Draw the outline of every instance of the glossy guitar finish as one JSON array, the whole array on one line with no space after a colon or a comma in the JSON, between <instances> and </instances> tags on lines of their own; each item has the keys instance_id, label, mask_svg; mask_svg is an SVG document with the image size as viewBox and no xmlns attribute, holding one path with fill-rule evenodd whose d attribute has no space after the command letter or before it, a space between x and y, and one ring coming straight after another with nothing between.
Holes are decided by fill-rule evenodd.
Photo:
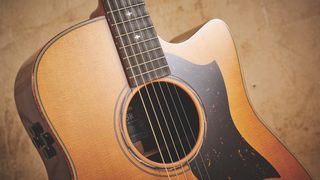
<instances>
[{"instance_id":1,"label":"glossy guitar finish","mask_svg":"<svg viewBox=\"0 0 320 180\"><path fill-rule=\"evenodd\" d=\"M122 67L112 36L105 18L101 17L77 25L65 31L53 39L37 54L22 67L17 77L15 88L15 96L18 110L25 127L36 145L47 169L49 179L165 179L165 172L150 168L137 160L126 148L118 125L122 118L122 105L132 93ZM259 120L252 108L247 98L234 43L226 25L221 20L213 20L204 25L191 39L179 44L172 44L161 40L161 44L173 74L159 81L175 82L177 78L192 88L199 97L200 101L197 108L203 108L207 129L200 152L203 156L204 165L209 172L211 179L253 179L279 177L283 179L311 179L299 163ZM227 108L223 112L229 119L224 121L232 127L230 133L236 135L230 139L229 144L237 143L244 144L244 149L237 147L224 156L233 156L245 162L254 156L259 157L257 161L253 161L249 164L254 170L246 173L241 170L237 171L226 169L222 172L223 168L239 168L232 160L230 165L225 158L219 159L217 155L211 152L226 140L210 136L220 129L211 125L217 117L208 118L215 108L219 110L222 105ZM195 160L201 161L198 153L191 163L191 170L187 167L180 169L177 177L171 173L171 179L181 179L188 178L209 179L206 175L201 176L192 164ZM219 98L224 96L225 101L214 104L209 104L212 93L216 93ZM214 88L214 83L207 82L207 89L201 81L209 80L218 82L219 87ZM222 77L201 77L205 71ZM39 139L44 140L44 144L37 144ZM245 149L250 153L247 157ZM217 89L223 90L217 94ZM220 133L227 133L227 130Z\"/></svg>"}]
</instances>

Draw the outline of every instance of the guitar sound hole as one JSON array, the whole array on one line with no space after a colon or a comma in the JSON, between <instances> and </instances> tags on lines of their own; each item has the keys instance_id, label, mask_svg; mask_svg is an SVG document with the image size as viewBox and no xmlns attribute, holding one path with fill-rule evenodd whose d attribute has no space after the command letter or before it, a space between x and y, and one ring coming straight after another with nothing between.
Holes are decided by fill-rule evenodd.
<instances>
[{"instance_id":1,"label":"guitar sound hole","mask_svg":"<svg viewBox=\"0 0 320 180\"><path fill-rule=\"evenodd\" d=\"M155 82L157 83L150 84L140 89L140 91L135 94L131 100L126 115L126 123L130 139L138 151L145 157L154 162L163 163L163 159L167 163L172 163L180 160L190 153L194 146L195 146L199 131L199 119L198 112L192 99L183 89L173 84L165 82Z\"/></svg>"}]
</instances>

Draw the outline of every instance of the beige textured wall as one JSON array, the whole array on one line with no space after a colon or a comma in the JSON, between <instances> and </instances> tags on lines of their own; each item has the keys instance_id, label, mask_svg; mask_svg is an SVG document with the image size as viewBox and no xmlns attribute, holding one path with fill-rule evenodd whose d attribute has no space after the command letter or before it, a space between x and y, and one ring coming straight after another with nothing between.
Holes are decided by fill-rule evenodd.
<instances>
[{"instance_id":1,"label":"beige textured wall","mask_svg":"<svg viewBox=\"0 0 320 180\"><path fill-rule=\"evenodd\" d=\"M306 167L316 179L320 179L320 47L320 0L203 0L146 0L158 32L163 38L168 40L212 18L221 18L229 24L237 45L247 87L253 106L264 121L281 139ZM0 0L0 179L46 179L46 174L42 163L26 134L18 117L13 99L13 85L16 72L25 59L57 33L71 25L86 19L97 4L96 0Z\"/></svg>"}]
</instances>

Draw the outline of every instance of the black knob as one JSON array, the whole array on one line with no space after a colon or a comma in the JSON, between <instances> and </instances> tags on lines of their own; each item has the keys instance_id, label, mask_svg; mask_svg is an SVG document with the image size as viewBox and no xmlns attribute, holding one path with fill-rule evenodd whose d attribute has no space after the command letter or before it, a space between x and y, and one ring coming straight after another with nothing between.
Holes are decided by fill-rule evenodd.
<instances>
[{"instance_id":1,"label":"black knob","mask_svg":"<svg viewBox=\"0 0 320 180\"><path fill-rule=\"evenodd\" d=\"M45 145L43 141L43 140L38 137L32 137L32 141L34 145L36 148L40 148L44 146Z\"/></svg>"},{"instance_id":2,"label":"black knob","mask_svg":"<svg viewBox=\"0 0 320 180\"><path fill-rule=\"evenodd\" d=\"M29 129L29 130L33 137L34 136L38 136L44 132L43 128L40 123L36 122L38 123L34 123Z\"/></svg>"},{"instance_id":3,"label":"black knob","mask_svg":"<svg viewBox=\"0 0 320 180\"><path fill-rule=\"evenodd\" d=\"M52 136L50 136L52 135L47 132L41 135L41 136L45 143L49 146L53 144L54 142L54 140Z\"/></svg>"},{"instance_id":4,"label":"black knob","mask_svg":"<svg viewBox=\"0 0 320 180\"><path fill-rule=\"evenodd\" d=\"M55 149L51 146L48 146L44 147L42 151L44 155L47 159L51 159L53 157L57 154Z\"/></svg>"}]
</instances>

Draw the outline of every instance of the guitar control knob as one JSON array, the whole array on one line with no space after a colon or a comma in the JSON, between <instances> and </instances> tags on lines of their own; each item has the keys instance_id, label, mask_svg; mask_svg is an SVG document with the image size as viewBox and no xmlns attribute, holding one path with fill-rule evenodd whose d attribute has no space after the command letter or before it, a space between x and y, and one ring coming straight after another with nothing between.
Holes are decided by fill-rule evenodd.
<instances>
[{"instance_id":1,"label":"guitar control knob","mask_svg":"<svg viewBox=\"0 0 320 180\"><path fill-rule=\"evenodd\" d=\"M38 123L34 123L29 129L29 130L32 135L32 136L36 137L34 136L38 136L44 132L43 128L40 123L36 122Z\"/></svg>"},{"instance_id":2,"label":"guitar control knob","mask_svg":"<svg viewBox=\"0 0 320 180\"><path fill-rule=\"evenodd\" d=\"M48 146L44 147L42 151L44 155L47 159L51 159L53 157L57 155L55 154L57 154L55 149L51 146Z\"/></svg>"},{"instance_id":3,"label":"guitar control knob","mask_svg":"<svg viewBox=\"0 0 320 180\"><path fill-rule=\"evenodd\" d=\"M36 148L40 148L44 146L45 145L43 141L43 140L36 136L37 137L32 137L32 141L34 145Z\"/></svg>"},{"instance_id":4,"label":"guitar control knob","mask_svg":"<svg viewBox=\"0 0 320 180\"><path fill-rule=\"evenodd\" d=\"M49 146L53 144L54 142L54 140L52 136L50 136L52 135L47 132L41 135L41 136L45 143Z\"/></svg>"}]
</instances>

